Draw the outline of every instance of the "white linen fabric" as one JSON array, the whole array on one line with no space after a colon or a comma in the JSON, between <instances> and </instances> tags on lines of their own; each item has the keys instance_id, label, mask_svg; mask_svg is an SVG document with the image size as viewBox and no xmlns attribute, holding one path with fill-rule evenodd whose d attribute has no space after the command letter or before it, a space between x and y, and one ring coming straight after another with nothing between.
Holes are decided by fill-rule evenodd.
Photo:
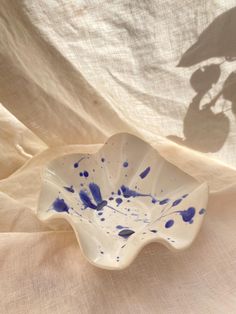
<instances>
[{"instance_id":1,"label":"white linen fabric","mask_svg":"<svg viewBox=\"0 0 236 314\"><path fill-rule=\"evenodd\" d=\"M236 99L236 1L150 0L135 1L67 0L34 1L26 0L0 0L0 234L0 268L1 274L0 297L0 313L6 314L115 313L202 313L236 313ZM169 251L159 244L152 244L145 248L133 264L127 269L119 272L100 270L91 265L83 258L72 230L53 231L50 227L37 219L36 213L42 170L49 161L63 154L73 152L94 153L110 135L118 132L128 132L138 135L151 144L168 160L199 180L208 182L210 189L210 199L204 225L195 243L186 251L175 253Z\"/></svg>"}]
</instances>

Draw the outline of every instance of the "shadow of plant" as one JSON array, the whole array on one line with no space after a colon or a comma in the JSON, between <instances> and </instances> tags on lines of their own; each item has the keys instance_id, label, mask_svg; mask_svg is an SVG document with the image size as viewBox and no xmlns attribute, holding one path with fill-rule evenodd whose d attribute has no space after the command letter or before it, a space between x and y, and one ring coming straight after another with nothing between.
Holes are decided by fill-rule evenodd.
<instances>
[{"instance_id":1,"label":"shadow of plant","mask_svg":"<svg viewBox=\"0 0 236 314\"><path fill-rule=\"evenodd\" d=\"M226 140L230 130L230 122L225 113L228 109L225 110L225 100L231 102L230 110L236 115L236 73L232 72L225 81L220 92L208 103L202 104L204 97L218 81L221 75L221 63L228 62L236 60L236 40L235 36L236 24L236 7L217 17L202 33L197 40L183 55L177 67L189 67L212 58L221 57L225 60L218 64L214 63L204 66L200 66L192 75L190 79L190 83L196 94L193 98L186 113L183 123L183 129L184 139L174 135L169 135L168 138L180 144L184 145L202 152L215 152L220 150ZM221 110L217 112L216 107L217 102L220 106Z\"/></svg>"}]
</instances>

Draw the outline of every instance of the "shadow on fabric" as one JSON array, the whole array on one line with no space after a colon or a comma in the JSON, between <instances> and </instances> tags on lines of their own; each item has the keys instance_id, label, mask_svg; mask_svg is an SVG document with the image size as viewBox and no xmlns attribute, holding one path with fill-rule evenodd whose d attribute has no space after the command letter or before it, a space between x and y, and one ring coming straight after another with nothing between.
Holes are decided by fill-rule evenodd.
<instances>
[{"instance_id":1,"label":"shadow on fabric","mask_svg":"<svg viewBox=\"0 0 236 314\"><path fill-rule=\"evenodd\" d=\"M224 144L228 136L230 129L230 122L225 112L231 110L234 115L236 115L236 73L232 72L225 81L219 93L212 98L209 103L204 103L204 97L210 91L220 78L221 74L221 67L222 63L236 61L236 7L218 16L200 35L198 39L183 55L177 67L189 67L197 64L212 58L224 58L221 63L214 63L199 67L192 75L190 79L190 83L196 94L193 98L187 110L183 123L183 130L184 138L173 135L169 135L167 138L177 143L202 152L218 152ZM227 100L230 104L225 109Z\"/></svg>"}]
</instances>

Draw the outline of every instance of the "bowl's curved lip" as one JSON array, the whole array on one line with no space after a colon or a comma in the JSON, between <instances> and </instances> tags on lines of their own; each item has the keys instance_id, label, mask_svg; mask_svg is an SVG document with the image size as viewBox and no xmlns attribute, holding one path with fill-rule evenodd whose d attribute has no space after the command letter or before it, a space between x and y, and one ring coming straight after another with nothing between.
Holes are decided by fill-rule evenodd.
<instances>
[{"instance_id":1,"label":"bowl's curved lip","mask_svg":"<svg viewBox=\"0 0 236 314\"><path fill-rule=\"evenodd\" d=\"M209 187L207 182L201 182L184 171L164 158L153 146L138 136L127 132L120 132L114 134L107 139L101 146L98 150L93 153L77 153L75 152L62 154L55 158L49 161L45 167L41 171L41 187L38 200L37 212L36 213L38 217L41 221L50 223L50 221L61 219L67 221L72 228L75 234L78 243L81 250L82 254L88 262L94 266L98 267L102 269L111 270L122 270L128 267L136 258L143 249L143 248L152 243L160 243L173 252L177 252L182 251L186 249L191 246L197 235L201 227L200 223L197 230L196 235L190 242L189 240L186 245L179 248L174 247L171 243L166 241L164 238L160 237L160 233L153 238L138 242L140 243L133 252L134 253L128 255L119 263L114 263L114 267L112 266L100 264L95 262L91 259L85 253L82 245L75 225L72 217L67 214L63 213L54 213L51 217L43 219L39 213L39 209L38 209L42 192L43 183L45 179L45 175L49 168L52 163L66 156L74 155L83 156L95 156L101 152L106 144L113 139L120 136L127 136L137 138L152 149L164 159L168 163L175 167L195 180L199 184L198 188L205 186L207 190L207 194L209 194Z\"/></svg>"},{"instance_id":2,"label":"bowl's curved lip","mask_svg":"<svg viewBox=\"0 0 236 314\"><path fill-rule=\"evenodd\" d=\"M208 187L208 185L206 181L202 182L185 171L162 156L156 148L141 137L131 133L127 132L119 132L112 135L105 140L105 142L101 143L97 143L97 145L102 145L93 153L75 153L77 152L69 153L63 153L49 161L45 167L41 170L41 177L42 179L45 173L50 167L51 163L55 162L57 160L61 160L59 159L66 156L75 155L83 155L95 156L100 153L103 149L103 148L108 142L117 137L124 136L128 136L131 138L136 138L143 142L144 144L148 145L168 163L175 167L192 178L197 182L200 184L202 183L206 183ZM209 186L208 189L209 191Z\"/></svg>"}]
</instances>

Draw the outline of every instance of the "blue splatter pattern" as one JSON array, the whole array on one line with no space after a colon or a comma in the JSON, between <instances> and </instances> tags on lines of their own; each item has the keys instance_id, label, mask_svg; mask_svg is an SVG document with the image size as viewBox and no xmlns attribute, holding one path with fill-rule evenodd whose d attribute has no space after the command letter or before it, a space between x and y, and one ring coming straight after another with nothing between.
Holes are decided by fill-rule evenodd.
<instances>
[{"instance_id":1,"label":"blue splatter pattern","mask_svg":"<svg viewBox=\"0 0 236 314\"><path fill-rule=\"evenodd\" d=\"M175 199L167 198L163 198L163 189L160 189L159 195L148 193L143 193L140 189L139 181L145 183L145 179L153 169L147 165L141 172L137 174L137 181L133 184L134 188L127 183L127 171L132 168L132 164L126 160L120 165L123 169L125 182L119 186L117 192L111 191L109 195L104 196L98 184L94 179L94 174L98 171L96 167L89 173L88 169L84 168L82 161L89 157L84 157L72 164L72 168L76 171L78 178L78 184L79 188L76 189L75 185L63 186L63 191L58 193L73 193L73 197L75 197L80 208L76 210L70 207L62 197L58 196L52 204L50 209L60 213L65 213L78 216L78 219L82 219L85 212L92 211L99 221L102 222L102 227L109 237L111 233L123 241L127 241L130 237L134 237L140 234L141 226L148 232L142 232L142 240L149 235L158 233L158 226L162 227L166 229L175 228L175 221L179 216L184 224L192 224L197 213L200 215L205 214L205 209L201 208L197 212L195 208L191 206L186 208L183 206L179 209L183 201L190 194L185 194ZM136 209L130 206L130 202L140 198L145 198L150 200L150 206L156 206L160 214L154 221L150 219L150 215L146 213L142 213L138 207L139 202ZM113 214L120 215L120 224L114 226L113 231L107 231L107 220L110 225L110 220ZM105 165L109 160L103 156L98 162L104 164L103 168L99 166L99 171L103 171ZM132 219L132 226L137 223L137 230L133 226L131 229L127 223ZM104 248L99 248L100 255L106 255ZM116 261L120 261L120 256L116 256ZM120 248L124 249L126 244L122 244ZM170 242L175 242L170 238L166 239ZM88 223L93 223L89 218Z\"/></svg>"}]
</instances>

